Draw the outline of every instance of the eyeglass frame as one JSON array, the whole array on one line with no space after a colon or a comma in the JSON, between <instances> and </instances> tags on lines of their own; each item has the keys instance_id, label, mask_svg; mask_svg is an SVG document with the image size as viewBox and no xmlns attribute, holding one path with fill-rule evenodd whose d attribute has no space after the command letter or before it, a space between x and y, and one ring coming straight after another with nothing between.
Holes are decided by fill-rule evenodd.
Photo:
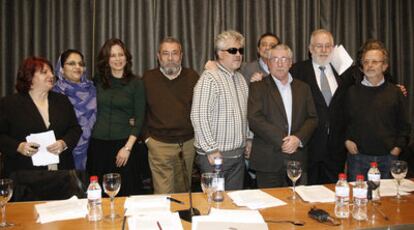
<instances>
[{"instance_id":1,"label":"eyeglass frame","mask_svg":"<svg viewBox=\"0 0 414 230\"><path fill-rule=\"evenodd\" d=\"M229 53L229 54L236 55L237 53L237 51L240 55L244 55L244 47L238 48L232 47L225 50L221 50L224 51L225 51Z\"/></svg>"},{"instance_id":2,"label":"eyeglass frame","mask_svg":"<svg viewBox=\"0 0 414 230\"><path fill-rule=\"evenodd\" d=\"M76 67L74 66L79 65L81 67L85 67L85 63L83 62L78 62L72 61L70 62L65 62L64 65L69 65L71 67Z\"/></svg>"}]
</instances>

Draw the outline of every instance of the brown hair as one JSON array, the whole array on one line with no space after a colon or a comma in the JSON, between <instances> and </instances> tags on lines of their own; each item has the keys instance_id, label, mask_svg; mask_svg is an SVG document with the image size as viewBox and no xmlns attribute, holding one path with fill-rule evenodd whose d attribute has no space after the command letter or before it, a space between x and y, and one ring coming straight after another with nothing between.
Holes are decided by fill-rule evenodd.
<instances>
[{"instance_id":1,"label":"brown hair","mask_svg":"<svg viewBox=\"0 0 414 230\"><path fill-rule=\"evenodd\" d=\"M26 58L20 66L18 70L15 88L20 93L28 93L31 87L33 78L35 73L43 69L45 65L49 66L52 72L53 72L53 68L50 62L44 58L40 57L32 56L34 57L30 57Z\"/></svg>"}]
</instances>

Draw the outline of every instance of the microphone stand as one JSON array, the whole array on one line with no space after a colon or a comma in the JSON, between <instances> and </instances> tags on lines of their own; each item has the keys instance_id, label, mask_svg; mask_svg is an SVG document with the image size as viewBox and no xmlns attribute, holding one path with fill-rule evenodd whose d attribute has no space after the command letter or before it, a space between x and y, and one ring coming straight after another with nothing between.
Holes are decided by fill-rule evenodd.
<instances>
[{"instance_id":1,"label":"microphone stand","mask_svg":"<svg viewBox=\"0 0 414 230\"><path fill-rule=\"evenodd\" d=\"M184 177L184 182L185 186L188 191L189 195L189 199L190 205L189 209L182 210L178 211L179 213L180 218L191 223L192 221L192 217L195 216L200 215L200 211L193 207L191 186L189 182L188 176L188 172L186 166L186 165L183 154L183 143L179 141L180 150L179 157Z\"/></svg>"}]
</instances>

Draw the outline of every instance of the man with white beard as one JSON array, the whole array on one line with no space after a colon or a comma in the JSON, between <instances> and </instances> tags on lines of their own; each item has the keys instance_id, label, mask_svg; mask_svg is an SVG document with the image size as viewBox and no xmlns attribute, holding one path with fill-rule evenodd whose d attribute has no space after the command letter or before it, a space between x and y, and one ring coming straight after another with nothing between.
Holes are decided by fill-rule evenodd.
<instances>
[{"instance_id":1,"label":"man with white beard","mask_svg":"<svg viewBox=\"0 0 414 230\"><path fill-rule=\"evenodd\" d=\"M200 76L193 70L188 68L181 67L183 52L181 43L175 38L167 37L160 43L159 50L157 55L160 67L145 72L143 76L147 102L146 111L146 118L144 128L144 137L149 153L148 157L151 170L155 194L175 193L189 191L185 185L184 174L180 160L180 152L185 162L188 180L190 183L195 153L194 145L194 133L190 118L191 107L193 94L193 89Z\"/></svg>"},{"instance_id":2,"label":"man with white beard","mask_svg":"<svg viewBox=\"0 0 414 230\"><path fill-rule=\"evenodd\" d=\"M293 65L290 71L293 77L301 80L305 82L310 86L319 121L318 126L308 144L308 184L315 184L333 183L337 181L338 173L343 172L346 159L346 150L344 146L346 126L345 120L344 101L346 91L353 83L353 81L338 75L335 70L330 64L330 56L334 47L334 40L332 35L329 31L322 29L317 29L311 35L309 49L312 58Z\"/></svg>"}]
</instances>

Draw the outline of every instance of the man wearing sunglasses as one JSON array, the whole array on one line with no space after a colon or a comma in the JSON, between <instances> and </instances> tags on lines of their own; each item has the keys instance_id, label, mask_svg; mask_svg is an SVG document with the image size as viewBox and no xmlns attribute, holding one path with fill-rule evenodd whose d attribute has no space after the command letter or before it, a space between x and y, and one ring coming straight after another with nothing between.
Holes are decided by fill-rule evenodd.
<instances>
[{"instance_id":1,"label":"man wearing sunglasses","mask_svg":"<svg viewBox=\"0 0 414 230\"><path fill-rule=\"evenodd\" d=\"M194 89L193 103L191 113L191 119L195 133L196 162L200 169L201 173L213 171L214 158L223 158L223 168L225 180L225 190L231 190L242 189L244 180L244 154L249 154L250 148L246 145L248 134L249 134L247 120L247 108L248 86L243 76L237 70L239 69L243 59L244 45L244 38L239 32L231 31L225 31L215 37L215 49L217 68L204 71Z\"/></svg>"},{"instance_id":2,"label":"man wearing sunglasses","mask_svg":"<svg viewBox=\"0 0 414 230\"><path fill-rule=\"evenodd\" d=\"M257 182L257 187L262 188L288 186L286 171L286 163L290 160L301 161L303 172L299 181L300 184L306 184L307 180L306 172L307 158L306 146L318 122L316 111L312 96L311 90L307 84L297 79L293 79L289 73L289 69L292 64L292 51L286 44L280 44L272 48L268 53L267 63L271 73L261 81L251 83L250 88L248 104L248 119L251 130L255 133L250 161L252 169L256 170Z\"/></svg>"}]
</instances>

